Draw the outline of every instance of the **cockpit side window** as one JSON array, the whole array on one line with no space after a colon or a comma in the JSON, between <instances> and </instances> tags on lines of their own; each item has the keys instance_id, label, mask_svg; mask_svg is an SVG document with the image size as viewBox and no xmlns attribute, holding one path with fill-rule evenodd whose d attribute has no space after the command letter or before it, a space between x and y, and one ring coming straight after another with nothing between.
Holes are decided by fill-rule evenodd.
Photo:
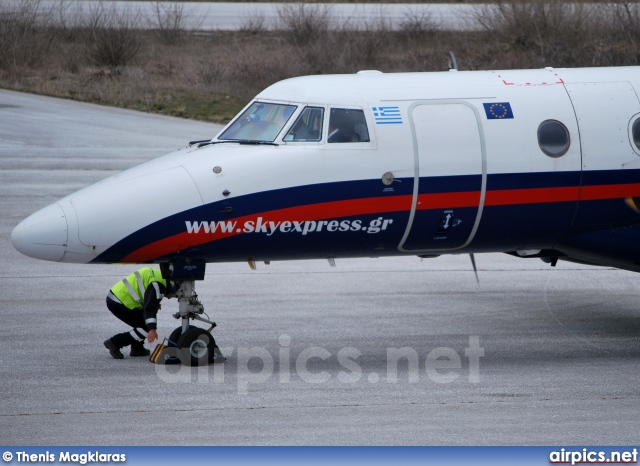
<instances>
[{"instance_id":1,"label":"cockpit side window","mask_svg":"<svg viewBox=\"0 0 640 466\"><path fill-rule=\"evenodd\" d=\"M366 142L370 142L369 134L363 110L357 109L352 109L332 108L330 111L328 139L329 143Z\"/></svg>"},{"instance_id":2,"label":"cockpit side window","mask_svg":"<svg viewBox=\"0 0 640 466\"><path fill-rule=\"evenodd\" d=\"M251 106L244 111L218 138L220 140L231 140L261 142L273 142L296 109L295 105L276 104L261 102L254 102Z\"/></svg>"},{"instance_id":3,"label":"cockpit side window","mask_svg":"<svg viewBox=\"0 0 640 466\"><path fill-rule=\"evenodd\" d=\"M323 121L324 115L324 109L320 107L306 107L302 112L289 131L283 139L286 142L313 142L320 141L322 136Z\"/></svg>"}]
</instances>

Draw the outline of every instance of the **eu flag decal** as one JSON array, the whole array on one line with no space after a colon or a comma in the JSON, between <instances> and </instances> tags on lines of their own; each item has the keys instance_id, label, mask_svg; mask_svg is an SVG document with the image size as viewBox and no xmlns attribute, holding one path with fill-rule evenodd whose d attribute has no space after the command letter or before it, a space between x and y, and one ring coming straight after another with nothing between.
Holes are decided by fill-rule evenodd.
<instances>
[{"instance_id":1,"label":"eu flag decal","mask_svg":"<svg viewBox=\"0 0 640 466\"><path fill-rule=\"evenodd\" d=\"M403 124L399 106L384 106L382 107L372 107L376 124Z\"/></svg>"},{"instance_id":2,"label":"eu flag decal","mask_svg":"<svg viewBox=\"0 0 640 466\"><path fill-rule=\"evenodd\" d=\"M483 103L486 115L488 120L495 119L513 119L514 117L511 107L509 102L496 102L494 103Z\"/></svg>"}]
</instances>

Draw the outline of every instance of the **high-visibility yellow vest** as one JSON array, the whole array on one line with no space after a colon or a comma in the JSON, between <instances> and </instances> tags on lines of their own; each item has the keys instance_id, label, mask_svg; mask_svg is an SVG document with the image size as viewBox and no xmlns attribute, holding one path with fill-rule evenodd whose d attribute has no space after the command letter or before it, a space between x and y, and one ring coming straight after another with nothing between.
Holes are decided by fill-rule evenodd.
<instances>
[{"instance_id":1,"label":"high-visibility yellow vest","mask_svg":"<svg viewBox=\"0 0 640 466\"><path fill-rule=\"evenodd\" d=\"M111 292L118 298L123 305L130 309L142 309L144 302L144 294L146 289L154 282L160 283L166 287L166 280L162 278L160 271L147 267L139 270L131 274L120 282L119 282L111 288Z\"/></svg>"}]
</instances>

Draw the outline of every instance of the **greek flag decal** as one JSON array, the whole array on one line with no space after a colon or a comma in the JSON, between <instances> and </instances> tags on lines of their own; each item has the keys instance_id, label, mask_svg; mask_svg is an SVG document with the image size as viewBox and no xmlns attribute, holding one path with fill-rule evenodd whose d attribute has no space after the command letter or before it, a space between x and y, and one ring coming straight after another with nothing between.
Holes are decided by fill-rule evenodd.
<instances>
[{"instance_id":1,"label":"greek flag decal","mask_svg":"<svg viewBox=\"0 0 640 466\"><path fill-rule=\"evenodd\" d=\"M375 119L376 124L403 124L399 106L385 106L383 107L372 107Z\"/></svg>"},{"instance_id":2,"label":"greek flag decal","mask_svg":"<svg viewBox=\"0 0 640 466\"><path fill-rule=\"evenodd\" d=\"M511 107L509 102L496 102L494 103L483 103L486 115L488 120L495 119L513 119L514 117Z\"/></svg>"}]
</instances>

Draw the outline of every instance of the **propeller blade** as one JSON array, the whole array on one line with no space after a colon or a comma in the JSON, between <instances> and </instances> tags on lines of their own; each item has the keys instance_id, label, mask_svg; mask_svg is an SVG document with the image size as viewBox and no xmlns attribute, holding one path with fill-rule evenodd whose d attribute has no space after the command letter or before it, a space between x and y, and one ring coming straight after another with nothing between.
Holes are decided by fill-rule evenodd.
<instances>
[{"instance_id":1,"label":"propeller blade","mask_svg":"<svg viewBox=\"0 0 640 466\"><path fill-rule=\"evenodd\" d=\"M627 197L629 198L625 198L625 203L632 209L638 213L640 213L640 198L636 197Z\"/></svg>"},{"instance_id":2,"label":"propeller blade","mask_svg":"<svg viewBox=\"0 0 640 466\"><path fill-rule=\"evenodd\" d=\"M469 254L473 268L473 269L477 283L478 285L479 283L479 276L478 276L476 264L474 254Z\"/></svg>"}]
</instances>

